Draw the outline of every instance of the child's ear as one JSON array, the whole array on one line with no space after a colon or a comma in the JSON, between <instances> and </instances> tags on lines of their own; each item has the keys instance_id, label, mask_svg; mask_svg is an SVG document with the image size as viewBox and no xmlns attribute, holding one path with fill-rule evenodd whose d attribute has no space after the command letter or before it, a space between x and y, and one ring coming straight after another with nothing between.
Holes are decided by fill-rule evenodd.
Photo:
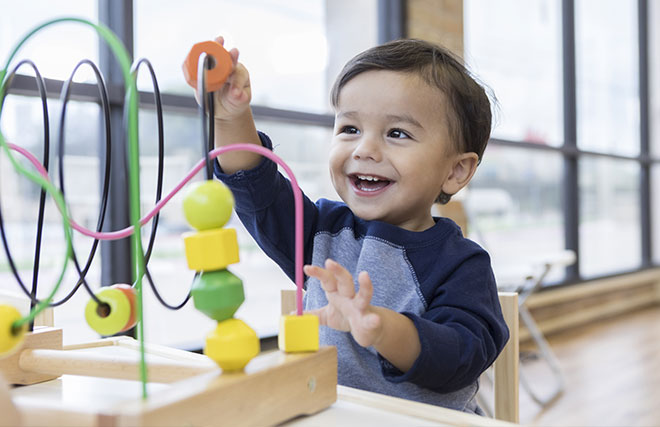
<instances>
[{"instance_id":1,"label":"child's ear","mask_svg":"<svg viewBox=\"0 0 660 427\"><path fill-rule=\"evenodd\" d=\"M447 194L452 195L457 193L461 189L468 184L475 172L478 165L478 155L472 152L458 154L454 159L452 168L442 187L442 191Z\"/></svg>"}]
</instances>

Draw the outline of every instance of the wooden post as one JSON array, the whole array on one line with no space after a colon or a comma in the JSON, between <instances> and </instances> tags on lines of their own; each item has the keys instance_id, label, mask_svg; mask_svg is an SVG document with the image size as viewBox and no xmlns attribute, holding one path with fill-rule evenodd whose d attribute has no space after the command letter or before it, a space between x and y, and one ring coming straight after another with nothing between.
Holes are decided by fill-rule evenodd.
<instances>
[{"instance_id":1,"label":"wooden post","mask_svg":"<svg viewBox=\"0 0 660 427\"><path fill-rule=\"evenodd\" d=\"M505 347L494 363L495 414L495 418L510 422L519 423L519 340L518 331L519 327L518 304L518 294L510 292L499 292L500 302L504 319L510 331L510 338Z\"/></svg>"}]
</instances>

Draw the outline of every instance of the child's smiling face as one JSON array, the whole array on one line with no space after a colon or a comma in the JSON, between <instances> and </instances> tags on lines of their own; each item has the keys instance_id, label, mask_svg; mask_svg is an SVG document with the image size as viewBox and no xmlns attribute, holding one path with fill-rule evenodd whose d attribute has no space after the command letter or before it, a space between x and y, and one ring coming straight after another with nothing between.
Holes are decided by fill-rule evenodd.
<instances>
[{"instance_id":1,"label":"child's smiling face","mask_svg":"<svg viewBox=\"0 0 660 427\"><path fill-rule=\"evenodd\" d=\"M477 155L473 153L458 153L450 137L446 98L440 90L428 84L415 74L391 71L375 70L359 74L346 83L339 94L330 157L330 171L333 184L340 197L358 217L367 220L379 220L413 231L422 231L435 225L429 210L440 193L454 194L469 181L476 166Z\"/></svg>"}]
</instances>

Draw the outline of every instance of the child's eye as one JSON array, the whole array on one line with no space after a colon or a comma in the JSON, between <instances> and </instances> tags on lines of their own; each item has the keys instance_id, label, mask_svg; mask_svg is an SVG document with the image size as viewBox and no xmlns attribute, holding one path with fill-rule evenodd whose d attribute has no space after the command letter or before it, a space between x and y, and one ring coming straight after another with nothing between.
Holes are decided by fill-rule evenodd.
<instances>
[{"instance_id":1,"label":"child's eye","mask_svg":"<svg viewBox=\"0 0 660 427\"><path fill-rule=\"evenodd\" d=\"M411 137L407 132L400 129L393 129L388 132L388 137L398 139L402 139L411 138Z\"/></svg>"},{"instance_id":2,"label":"child's eye","mask_svg":"<svg viewBox=\"0 0 660 427\"><path fill-rule=\"evenodd\" d=\"M352 126L344 126L341 128L339 133L352 134L359 134L359 130L356 127Z\"/></svg>"}]
</instances>

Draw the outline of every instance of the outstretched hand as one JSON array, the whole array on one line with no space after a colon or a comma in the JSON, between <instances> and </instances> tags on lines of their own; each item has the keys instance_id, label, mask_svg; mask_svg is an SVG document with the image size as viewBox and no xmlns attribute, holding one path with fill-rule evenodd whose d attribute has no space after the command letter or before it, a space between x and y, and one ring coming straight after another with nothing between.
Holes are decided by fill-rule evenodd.
<instances>
[{"instance_id":1,"label":"outstretched hand","mask_svg":"<svg viewBox=\"0 0 660 427\"><path fill-rule=\"evenodd\" d=\"M335 261L328 259L325 263L325 268L317 266L308 265L304 267L305 274L319 280L328 300L328 304L322 308L310 311L308 313L317 315L321 325L325 325L337 330L350 332L358 344L365 347L375 345L381 340L383 329L383 322L375 307L370 304L373 293L373 285L367 271L360 272L358 276L359 291L355 292L353 277L349 271Z\"/></svg>"}]
</instances>

